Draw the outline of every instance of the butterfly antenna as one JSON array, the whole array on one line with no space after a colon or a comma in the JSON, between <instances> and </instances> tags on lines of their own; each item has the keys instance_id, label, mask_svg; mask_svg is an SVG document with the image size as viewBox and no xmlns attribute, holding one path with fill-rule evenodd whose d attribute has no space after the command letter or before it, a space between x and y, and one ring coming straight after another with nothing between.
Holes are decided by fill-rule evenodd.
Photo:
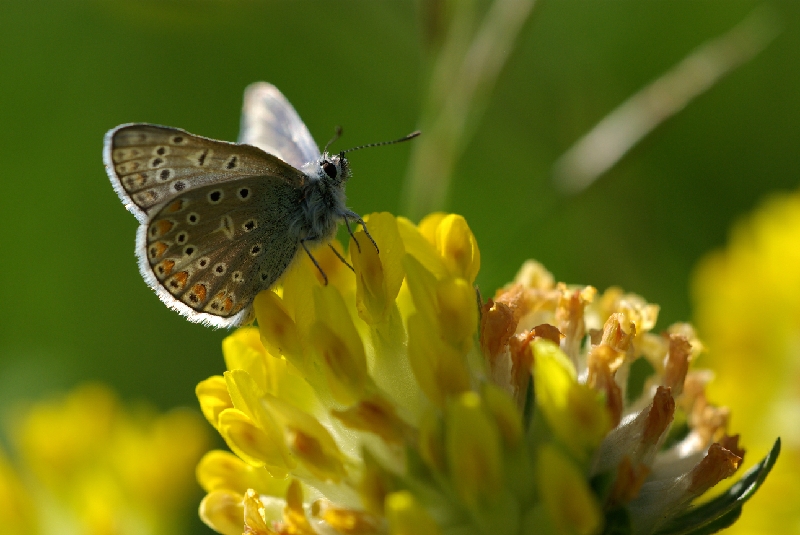
<instances>
[{"instance_id":1,"label":"butterfly antenna","mask_svg":"<svg viewBox=\"0 0 800 535\"><path fill-rule=\"evenodd\" d=\"M418 130L407 135L402 138L390 141L374 143L367 144L351 148L340 152L342 155L346 153L365 148L394 144L407 141L419 136L422 133Z\"/></svg>"},{"instance_id":2,"label":"butterfly antenna","mask_svg":"<svg viewBox=\"0 0 800 535\"><path fill-rule=\"evenodd\" d=\"M343 133L343 131L342 127L337 125L335 128L335 132L333 136L326 144L322 152L324 153L327 152L328 147L331 145L341 137Z\"/></svg>"}]
</instances>

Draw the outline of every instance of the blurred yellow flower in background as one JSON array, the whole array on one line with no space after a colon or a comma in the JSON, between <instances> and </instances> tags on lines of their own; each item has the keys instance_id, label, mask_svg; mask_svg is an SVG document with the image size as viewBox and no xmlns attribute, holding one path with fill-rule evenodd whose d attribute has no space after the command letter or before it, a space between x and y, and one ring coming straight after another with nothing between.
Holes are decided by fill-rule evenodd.
<instances>
[{"instance_id":1,"label":"blurred yellow flower in background","mask_svg":"<svg viewBox=\"0 0 800 535\"><path fill-rule=\"evenodd\" d=\"M78 535L172 535L186 532L186 510L195 494L194 465L209 446L209 437L201 417L188 409L159 414L148 408L124 406L106 386L89 384L77 388L62 397L35 403L13 414L5 430L13 447L6 455L0 448L0 531L5 534L22 535L59 535L67 533Z\"/></svg>"},{"instance_id":2,"label":"blurred yellow flower in background","mask_svg":"<svg viewBox=\"0 0 800 535\"><path fill-rule=\"evenodd\" d=\"M800 194L794 193L772 198L734 228L727 247L706 257L698 267L693 283L697 325L710 350L703 363L713 369L716 376L709 388L710 397L724 401L732 409L732 423L746 438L752 462L769 449L773 437L781 435L783 453L770 480L747 507L746 514L729 532L747 534L800 533Z\"/></svg>"},{"instance_id":3,"label":"blurred yellow flower in background","mask_svg":"<svg viewBox=\"0 0 800 535\"><path fill-rule=\"evenodd\" d=\"M200 382L196 391L204 414L233 451L210 451L197 466L198 479L207 493L199 509L204 522L224 535L317 534L367 535L501 534L688 533L734 509L683 516L690 502L739 468L744 454L736 436L727 436L728 411L709 404L704 393L709 374L689 368L702 347L688 324L673 325L663 334L652 334L659 308L615 287L599 295L593 287L559 284L539 263L526 262L514 281L484 303L473 285L481 263L477 241L461 215L433 214L418 225L382 212L366 218L380 254L360 230L351 239L349 251L355 277L330 249L320 248L314 254L329 280L327 286L311 262L297 261L276 290L259 293L254 306L259 327L243 327L222 343L227 372ZM652 373L633 387L631 365L643 360Z\"/></svg>"}]
</instances>

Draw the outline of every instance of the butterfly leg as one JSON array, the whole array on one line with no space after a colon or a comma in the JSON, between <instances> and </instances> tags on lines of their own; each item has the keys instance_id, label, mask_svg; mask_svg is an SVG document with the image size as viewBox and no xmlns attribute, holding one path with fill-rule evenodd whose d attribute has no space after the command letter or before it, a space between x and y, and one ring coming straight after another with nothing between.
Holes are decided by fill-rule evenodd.
<instances>
[{"instance_id":1,"label":"butterfly leg","mask_svg":"<svg viewBox=\"0 0 800 535\"><path fill-rule=\"evenodd\" d=\"M328 244L334 253L341 261L343 263L354 272L356 272L355 271L352 265L346 261L346 260L333 245L329 242Z\"/></svg>"},{"instance_id":2,"label":"butterfly leg","mask_svg":"<svg viewBox=\"0 0 800 535\"><path fill-rule=\"evenodd\" d=\"M327 286L328 282L328 278L327 276L317 261L311 253L305 243L308 239L314 240L314 238L307 238L309 237L300 240L301 245L323 278L324 280L324 285Z\"/></svg>"},{"instance_id":3,"label":"butterfly leg","mask_svg":"<svg viewBox=\"0 0 800 535\"><path fill-rule=\"evenodd\" d=\"M347 230L349 234L352 238L355 243L359 253L361 252L361 250L360 245L353 232L349 222L348 215L349 214L344 214L343 217Z\"/></svg>"},{"instance_id":4,"label":"butterfly leg","mask_svg":"<svg viewBox=\"0 0 800 535\"><path fill-rule=\"evenodd\" d=\"M350 211L342 215L349 233L355 239L349 223L348 217L353 218L357 223L361 225L364 232L374 246L377 252L379 253L379 249L377 244L369 232L365 222L363 220L359 215ZM359 251L360 253L360 247L357 241L356 242Z\"/></svg>"}]
</instances>

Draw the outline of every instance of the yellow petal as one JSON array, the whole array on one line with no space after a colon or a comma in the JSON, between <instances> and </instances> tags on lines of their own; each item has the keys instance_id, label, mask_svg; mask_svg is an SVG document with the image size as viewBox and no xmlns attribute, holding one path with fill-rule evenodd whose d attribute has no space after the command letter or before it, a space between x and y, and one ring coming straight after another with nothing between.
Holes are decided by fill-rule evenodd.
<instances>
[{"instance_id":1,"label":"yellow petal","mask_svg":"<svg viewBox=\"0 0 800 535\"><path fill-rule=\"evenodd\" d=\"M431 244L435 245L437 240L437 232L441 223L449 214L442 212L433 212L424 217L419 223L418 228L421 235Z\"/></svg>"},{"instance_id":2,"label":"yellow petal","mask_svg":"<svg viewBox=\"0 0 800 535\"><path fill-rule=\"evenodd\" d=\"M199 514L204 523L216 531L224 535L242 535L243 531L244 516L243 497L236 493L222 490L208 493L201 502L199 509Z\"/></svg>"},{"instance_id":3,"label":"yellow petal","mask_svg":"<svg viewBox=\"0 0 800 535\"><path fill-rule=\"evenodd\" d=\"M285 477L288 471L283 440L278 439L274 436L270 436L257 426L243 413L235 409L229 409L222 412L219 419L219 430L228 445L237 455L250 464L257 467L264 466L274 477Z\"/></svg>"},{"instance_id":4,"label":"yellow petal","mask_svg":"<svg viewBox=\"0 0 800 535\"><path fill-rule=\"evenodd\" d=\"M590 535L598 533L603 523L602 511L586 481L587 477L563 454L550 444L545 444L540 448L537 463L537 481L540 495L552 522L560 534Z\"/></svg>"},{"instance_id":5,"label":"yellow petal","mask_svg":"<svg viewBox=\"0 0 800 535\"><path fill-rule=\"evenodd\" d=\"M442 422L433 411L430 411L423 416L419 426L419 433L418 448L421 456L429 466L440 473L445 473L447 468L446 463L446 456L444 432L444 427Z\"/></svg>"},{"instance_id":6,"label":"yellow petal","mask_svg":"<svg viewBox=\"0 0 800 535\"><path fill-rule=\"evenodd\" d=\"M462 352L445 343L440 339L438 329L426 318L420 314L416 314L408 319L408 354L411 366L420 388L435 406L443 407L447 398L460 394L470 388L470 375L466 360Z\"/></svg>"},{"instance_id":7,"label":"yellow petal","mask_svg":"<svg viewBox=\"0 0 800 535\"><path fill-rule=\"evenodd\" d=\"M283 496L288 485L288 480L272 477L264 468L256 467L246 463L230 452L219 450L212 450L207 453L198 464L196 472L198 481L203 489L207 492L218 490L229 490L243 495L248 489L255 489L260 495L275 496Z\"/></svg>"},{"instance_id":8,"label":"yellow petal","mask_svg":"<svg viewBox=\"0 0 800 535\"><path fill-rule=\"evenodd\" d=\"M317 533L312 527L307 519L303 505L303 494L300 482L296 480L292 480L286 492L286 504L283 515L283 519L286 533L293 535L317 535Z\"/></svg>"},{"instance_id":9,"label":"yellow petal","mask_svg":"<svg viewBox=\"0 0 800 535\"><path fill-rule=\"evenodd\" d=\"M350 428L374 433L388 443L399 444L403 441L407 427L397 414L394 405L387 400L377 395L373 395L368 399L364 399L349 409L332 411L332 415L338 419L345 425Z\"/></svg>"},{"instance_id":10,"label":"yellow petal","mask_svg":"<svg viewBox=\"0 0 800 535\"><path fill-rule=\"evenodd\" d=\"M368 220L370 232L381 250L379 254L362 230L354 234L354 239L358 240L360 250L351 239L349 249L351 258L356 274L356 306L360 317L369 324L373 325L385 321L391 311L405 275L402 266L402 259L405 255L405 249L394 217L388 213L376 213L369 216Z\"/></svg>"},{"instance_id":11,"label":"yellow petal","mask_svg":"<svg viewBox=\"0 0 800 535\"><path fill-rule=\"evenodd\" d=\"M294 320L290 315L281 298L272 291L263 291L258 294L254 302L254 307L263 345L273 355L283 355L290 359L301 370L303 353L300 333Z\"/></svg>"},{"instance_id":12,"label":"yellow petal","mask_svg":"<svg viewBox=\"0 0 800 535\"><path fill-rule=\"evenodd\" d=\"M344 535L374 535L385 531L382 516L373 515L363 511L337 506L325 500L318 500L312 505L312 510L315 517L320 518L330 526L337 533Z\"/></svg>"},{"instance_id":13,"label":"yellow petal","mask_svg":"<svg viewBox=\"0 0 800 535\"><path fill-rule=\"evenodd\" d=\"M389 495L386 500L386 516L389 523L389 534L394 535L441 535L441 529L427 511L419 504L411 493L407 491L399 491Z\"/></svg>"},{"instance_id":14,"label":"yellow petal","mask_svg":"<svg viewBox=\"0 0 800 535\"><path fill-rule=\"evenodd\" d=\"M363 344L340 293L335 288L316 287L313 292L315 307L318 319L312 326L309 333L311 344L316 353L318 366L323 366L335 400L348 406L361 398L368 381L366 357Z\"/></svg>"},{"instance_id":15,"label":"yellow petal","mask_svg":"<svg viewBox=\"0 0 800 535\"><path fill-rule=\"evenodd\" d=\"M398 217L397 222L398 230L404 245L405 250L407 254L413 257L428 271L434 274L435 278L441 278L448 275L448 269L436 248L433 239L430 240L425 237L416 226L407 219L402 217Z\"/></svg>"},{"instance_id":16,"label":"yellow petal","mask_svg":"<svg viewBox=\"0 0 800 535\"><path fill-rule=\"evenodd\" d=\"M344 459L329 431L314 417L283 400L267 395L264 399L264 404L278 423L284 434L284 441L294 457L304 465L314 476L323 481L339 482L345 474Z\"/></svg>"},{"instance_id":17,"label":"yellow petal","mask_svg":"<svg viewBox=\"0 0 800 535\"><path fill-rule=\"evenodd\" d=\"M40 532L37 525L35 501L25 488L21 479L9 462L1 449L0 452L0 522L2 522L3 530L11 534L34 534Z\"/></svg>"},{"instance_id":18,"label":"yellow petal","mask_svg":"<svg viewBox=\"0 0 800 535\"><path fill-rule=\"evenodd\" d=\"M361 480L358 486L358 490L361 502L366 510L371 513L380 516L384 515L384 506L385 500L388 494L395 490L397 477L381 465L369 451L364 449L364 466Z\"/></svg>"},{"instance_id":19,"label":"yellow petal","mask_svg":"<svg viewBox=\"0 0 800 535\"><path fill-rule=\"evenodd\" d=\"M483 386L483 393L485 405L487 410L491 415L500 432L504 445L508 449L515 449L520 445L523 432L521 415L512 398L504 391L492 383L488 383Z\"/></svg>"},{"instance_id":20,"label":"yellow petal","mask_svg":"<svg viewBox=\"0 0 800 535\"><path fill-rule=\"evenodd\" d=\"M448 278L438 283L436 289L436 295L438 307L438 322L442 337L465 354L471 349L478 325L478 305L477 298L474 288L463 279Z\"/></svg>"},{"instance_id":21,"label":"yellow petal","mask_svg":"<svg viewBox=\"0 0 800 535\"><path fill-rule=\"evenodd\" d=\"M436 323L433 327L438 330L438 316L439 312L438 308L437 289L439 279L429 270L415 257L407 254L403 259L403 262L406 274L406 282L408 289L412 296L414 305L416 312L424 316L428 321Z\"/></svg>"},{"instance_id":22,"label":"yellow petal","mask_svg":"<svg viewBox=\"0 0 800 535\"><path fill-rule=\"evenodd\" d=\"M466 279L471 286L473 284L480 268L480 254L476 240L465 220L461 215L451 214L441 219L436 229L435 240L436 247L451 272L454 276Z\"/></svg>"},{"instance_id":23,"label":"yellow petal","mask_svg":"<svg viewBox=\"0 0 800 535\"><path fill-rule=\"evenodd\" d=\"M272 530L265 516L265 509L257 493L250 488L245 495L243 502L243 518L244 526L243 533L250 535L279 535L276 531Z\"/></svg>"},{"instance_id":24,"label":"yellow petal","mask_svg":"<svg viewBox=\"0 0 800 535\"><path fill-rule=\"evenodd\" d=\"M555 344L546 340L538 340L531 344L531 349L534 353L533 373L536 403L542 411L548 424L558 438L578 459L587 460L589 455L596 449L610 428L610 416L600 394L588 387L577 382L575 370L568 358Z\"/></svg>"},{"instance_id":25,"label":"yellow petal","mask_svg":"<svg viewBox=\"0 0 800 535\"><path fill-rule=\"evenodd\" d=\"M259 329L255 327L243 327L238 329L224 339L222 345L227 370L240 369L246 370L256 381L262 389L266 389L266 362L270 356L261 342ZM276 357L280 357L279 353Z\"/></svg>"},{"instance_id":26,"label":"yellow petal","mask_svg":"<svg viewBox=\"0 0 800 535\"><path fill-rule=\"evenodd\" d=\"M457 492L465 502L473 507L496 499L502 483L502 464L500 438L496 426L489 419L482 406L480 397L475 392L467 392L448 405L445 419L446 433L446 448L450 474Z\"/></svg>"},{"instance_id":27,"label":"yellow petal","mask_svg":"<svg viewBox=\"0 0 800 535\"><path fill-rule=\"evenodd\" d=\"M213 376L197 384L196 393L202 412L207 419L216 429L219 415L223 410L233 407L233 403L228 392L225 380L222 376Z\"/></svg>"}]
</instances>

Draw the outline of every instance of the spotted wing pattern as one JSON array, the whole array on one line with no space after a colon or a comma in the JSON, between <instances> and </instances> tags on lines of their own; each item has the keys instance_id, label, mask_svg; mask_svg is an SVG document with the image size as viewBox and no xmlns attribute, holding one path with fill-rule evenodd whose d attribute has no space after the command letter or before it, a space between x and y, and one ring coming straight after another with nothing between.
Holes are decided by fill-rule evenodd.
<instances>
[{"instance_id":1,"label":"spotted wing pattern","mask_svg":"<svg viewBox=\"0 0 800 535\"><path fill-rule=\"evenodd\" d=\"M104 148L104 161L112 184L125 205L142 223L155 207L168 202L187 190L211 184L216 184L251 176L275 176L296 187L301 187L305 179L305 175L278 158L252 146L214 140L194 135L180 129L147 124L128 124L113 129L106 136Z\"/></svg>"},{"instance_id":2,"label":"spotted wing pattern","mask_svg":"<svg viewBox=\"0 0 800 535\"><path fill-rule=\"evenodd\" d=\"M246 178L222 184L197 188L177 197L156 212L148 226L141 226L137 248L142 272L165 303L182 312L188 307L192 312L189 319L215 324L235 324L244 319L254 297L261 290L270 288L289 266L298 249L298 239L290 233L300 199L300 191L273 177L266 176Z\"/></svg>"},{"instance_id":3,"label":"spotted wing pattern","mask_svg":"<svg viewBox=\"0 0 800 535\"><path fill-rule=\"evenodd\" d=\"M119 127L107 133L104 157L111 181L120 197L141 223L137 235L136 249L141 274L163 302L192 321L219 327L238 325L249 318L253 299L258 292L272 286L290 264L299 246L298 227L305 175L279 159L255 147L207 139L178 129L145 124L132 124Z\"/></svg>"}]
</instances>

